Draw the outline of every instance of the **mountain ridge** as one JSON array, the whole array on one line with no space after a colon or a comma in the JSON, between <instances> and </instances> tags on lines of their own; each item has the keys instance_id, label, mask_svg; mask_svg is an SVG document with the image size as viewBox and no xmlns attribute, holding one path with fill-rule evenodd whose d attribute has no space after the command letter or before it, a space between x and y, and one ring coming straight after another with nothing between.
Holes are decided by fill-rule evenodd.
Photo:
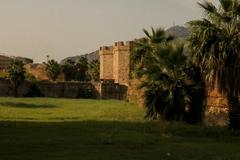
<instances>
[{"instance_id":1,"label":"mountain ridge","mask_svg":"<svg viewBox=\"0 0 240 160\"><path fill-rule=\"evenodd\" d=\"M180 39L185 39L189 36L190 32L191 31L187 28L183 26L176 25L171 27L166 30L167 33L172 35ZM69 59L75 62L77 62L80 57L85 57L89 60L87 61L98 60L99 60L99 50L96 50L96 51L89 53L88 53L81 55L71 56L66 58L62 60L61 61L60 63L62 64L67 60Z\"/></svg>"}]
</instances>

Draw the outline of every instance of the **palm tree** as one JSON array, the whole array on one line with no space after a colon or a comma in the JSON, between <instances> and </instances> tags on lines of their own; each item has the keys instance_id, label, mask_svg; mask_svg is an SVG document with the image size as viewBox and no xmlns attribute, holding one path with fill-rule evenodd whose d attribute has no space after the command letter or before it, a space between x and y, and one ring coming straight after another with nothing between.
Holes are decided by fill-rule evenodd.
<instances>
[{"instance_id":1,"label":"palm tree","mask_svg":"<svg viewBox=\"0 0 240 160\"><path fill-rule=\"evenodd\" d=\"M163 29L159 28L157 29L151 28L151 33L150 33L145 29L143 29L144 34L145 32L145 37L135 41L134 44L133 50L131 56L131 69L134 73L138 75L138 71L141 71L144 66L144 59L150 55L151 55L152 52L155 52L156 48L160 45L165 44L174 40L174 37L171 35L166 34L166 33Z\"/></svg>"},{"instance_id":2,"label":"palm tree","mask_svg":"<svg viewBox=\"0 0 240 160\"><path fill-rule=\"evenodd\" d=\"M78 61L75 65L76 71L76 77L75 75L76 80L81 81L87 81L89 80L89 76L87 72L88 70L89 65L88 67L88 61L86 57L80 57Z\"/></svg>"},{"instance_id":3,"label":"palm tree","mask_svg":"<svg viewBox=\"0 0 240 160\"><path fill-rule=\"evenodd\" d=\"M25 71L26 73L23 62L17 59L14 59L11 63L8 73L8 77L10 81L13 86L14 92L14 96L17 97L18 95L18 89L20 85L24 82L25 78Z\"/></svg>"},{"instance_id":4,"label":"palm tree","mask_svg":"<svg viewBox=\"0 0 240 160\"><path fill-rule=\"evenodd\" d=\"M53 60L48 60L47 63L43 63L45 64L45 69L50 80L56 81L57 77L60 75L61 71L61 67L58 63L58 62L52 59Z\"/></svg>"},{"instance_id":5,"label":"palm tree","mask_svg":"<svg viewBox=\"0 0 240 160\"><path fill-rule=\"evenodd\" d=\"M67 59L61 67L62 67L62 71L64 75L66 81L69 81L74 80L76 74L75 63L73 60L69 59Z\"/></svg>"},{"instance_id":6,"label":"palm tree","mask_svg":"<svg viewBox=\"0 0 240 160\"><path fill-rule=\"evenodd\" d=\"M240 107L239 103L240 75L240 55L239 51L240 47L240 5L239 0L219 0L221 6L217 7L212 3L207 1L198 4L204 11L206 17L201 20L197 20L189 22L192 31L190 39L190 47L192 48L193 56L196 64L200 67L203 74L205 78L209 83L212 88L217 87L222 94L226 95L229 107L229 119L230 117L229 127L235 129L240 129Z\"/></svg>"},{"instance_id":7,"label":"palm tree","mask_svg":"<svg viewBox=\"0 0 240 160\"><path fill-rule=\"evenodd\" d=\"M193 79L194 76L193 71L193 66L190 67L187 57L183 54L184 49L184 45L166 44L161 46L160 46L151 54L151 58L145 59L145 66L141 74L145 76L144 82L141 87L145 89L146 104L148 111L146 117L153 118L158 118L160 117L169 120L185 120L191 123L197 123L201 121L202 116L202 112L204 104L202 99L205 93L202 81L199 81L199 78ZM197 94L201 96L197 98L195 97ZM197 102L198 100L198 104L193 104L193 102Z\"/></svg>"}]
</instances>

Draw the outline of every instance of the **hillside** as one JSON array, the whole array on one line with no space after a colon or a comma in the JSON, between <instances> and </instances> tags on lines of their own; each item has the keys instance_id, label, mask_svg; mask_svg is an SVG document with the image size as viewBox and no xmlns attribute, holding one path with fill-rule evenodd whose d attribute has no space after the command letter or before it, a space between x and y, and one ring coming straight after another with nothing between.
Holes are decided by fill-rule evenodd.
<instances>
[{"instance_id":1,"label":"hillside","mask_svg":"<svg viewBox=\"0 0 240 160\"><path fill-rule=\"evenodd\" d=\"M60 63L62 64L67 60L69 59L75 62L77 62L78 61L80 57L85 57L89 60L87 61L98 60L99 60L99 51L98 50L96 51L91 53L83 54L85 55L80 55L76 56L68 57L62 60L61 61Z\"/></svg>"},{"instance_id":2,"label":"hillside","mask_svg":"<svg viewBox=\"0 0 240 160\"><path fill-rule=\"evenodd\" d=\"M166 30L167 33L173 35L178 38L186 39L190 33L190 30L188 28L181 26L174 26Z\"/></svg>"},{"instance_id":3,"label":"hillside","mask_svg":"<svg viewBox=\"0 0 240 160\"><path fill-rule=\"evenodd\" d=\"M190 32L186 27L180 26L173 26L166 30L167 33L173 35L178 38L185 39L186 39ZM82 56L87 58L89 62L90 61L95 60L99 60L99 52L98 50L94 52L81 55L74 56L70 57L68 57L64 59L59 63L63 64L67 59L70 59L74 61L75 62L77 62L80 57L82 57Z\"/></svg>"}]
</instances>

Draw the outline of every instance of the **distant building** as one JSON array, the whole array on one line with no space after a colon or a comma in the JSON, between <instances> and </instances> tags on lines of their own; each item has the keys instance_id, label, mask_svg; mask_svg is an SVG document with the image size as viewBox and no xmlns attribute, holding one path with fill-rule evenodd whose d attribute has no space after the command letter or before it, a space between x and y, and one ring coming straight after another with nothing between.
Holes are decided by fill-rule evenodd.
<instances>
[{"instance_id":1,"label":"distant building","mask_svg":"<svg viewBox=\"0 0 240 160\"><path fill-rule=\"evenodd\" d=\"M26 64L25 66L26 72L34 76L37 80L44 81L48 81L50 80L48 76L46 71L45 66L44 64ZM61 74L57 77L57 81L64 81L65 79L64 75L63 73L59 73Z\"/></svg>"},{"instance_id":2,"label":"distant building","mask_svg":"<svg viewBox=\"0 0 240 160\"><path fill-rule=\"evenodd\" d=\"M128 84L128 83L130 76L130 55L132 47L132 42L125 42L127 43L121 42L116 42L114 45L109 47L105 46L101 47L100 50L99 54L100 56L100 79L103 81L114 81L114 83L123 84Z\"/></svg>"},{"instance_id":3,"label":"distant building","mask_svg":"<svg viewBox=\"0 0 240 160\"><path fill-rule=\"evenodd\" d=\"M49 80L49 79L45 70L45 65L43 64L27 64L26 66L25 64L26 72L32 75L38 80Z\"/></svg>"}]
</instances>

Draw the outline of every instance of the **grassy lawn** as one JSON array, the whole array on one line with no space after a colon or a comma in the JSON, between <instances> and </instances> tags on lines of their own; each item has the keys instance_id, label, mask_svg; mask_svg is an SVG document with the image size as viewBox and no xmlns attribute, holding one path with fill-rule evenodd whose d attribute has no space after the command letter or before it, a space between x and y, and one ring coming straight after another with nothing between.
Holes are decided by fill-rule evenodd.
<instances>
[{"instance_id":1,"label":"grassy lawn","mask_svg":"<svg viewBox=\"0 0 240 160\"><path fill-rule=\"evenodd\" d=\"M27 99L0 98L0 160L240 160L240 137L238 132L229 131L224 128L212 127L191 126L178 123L154 122L143 121L144 110L135 106L122 101L106 100L101 101L97 100L47 99L41 98Z\"/></svg>"}]
</instances>

